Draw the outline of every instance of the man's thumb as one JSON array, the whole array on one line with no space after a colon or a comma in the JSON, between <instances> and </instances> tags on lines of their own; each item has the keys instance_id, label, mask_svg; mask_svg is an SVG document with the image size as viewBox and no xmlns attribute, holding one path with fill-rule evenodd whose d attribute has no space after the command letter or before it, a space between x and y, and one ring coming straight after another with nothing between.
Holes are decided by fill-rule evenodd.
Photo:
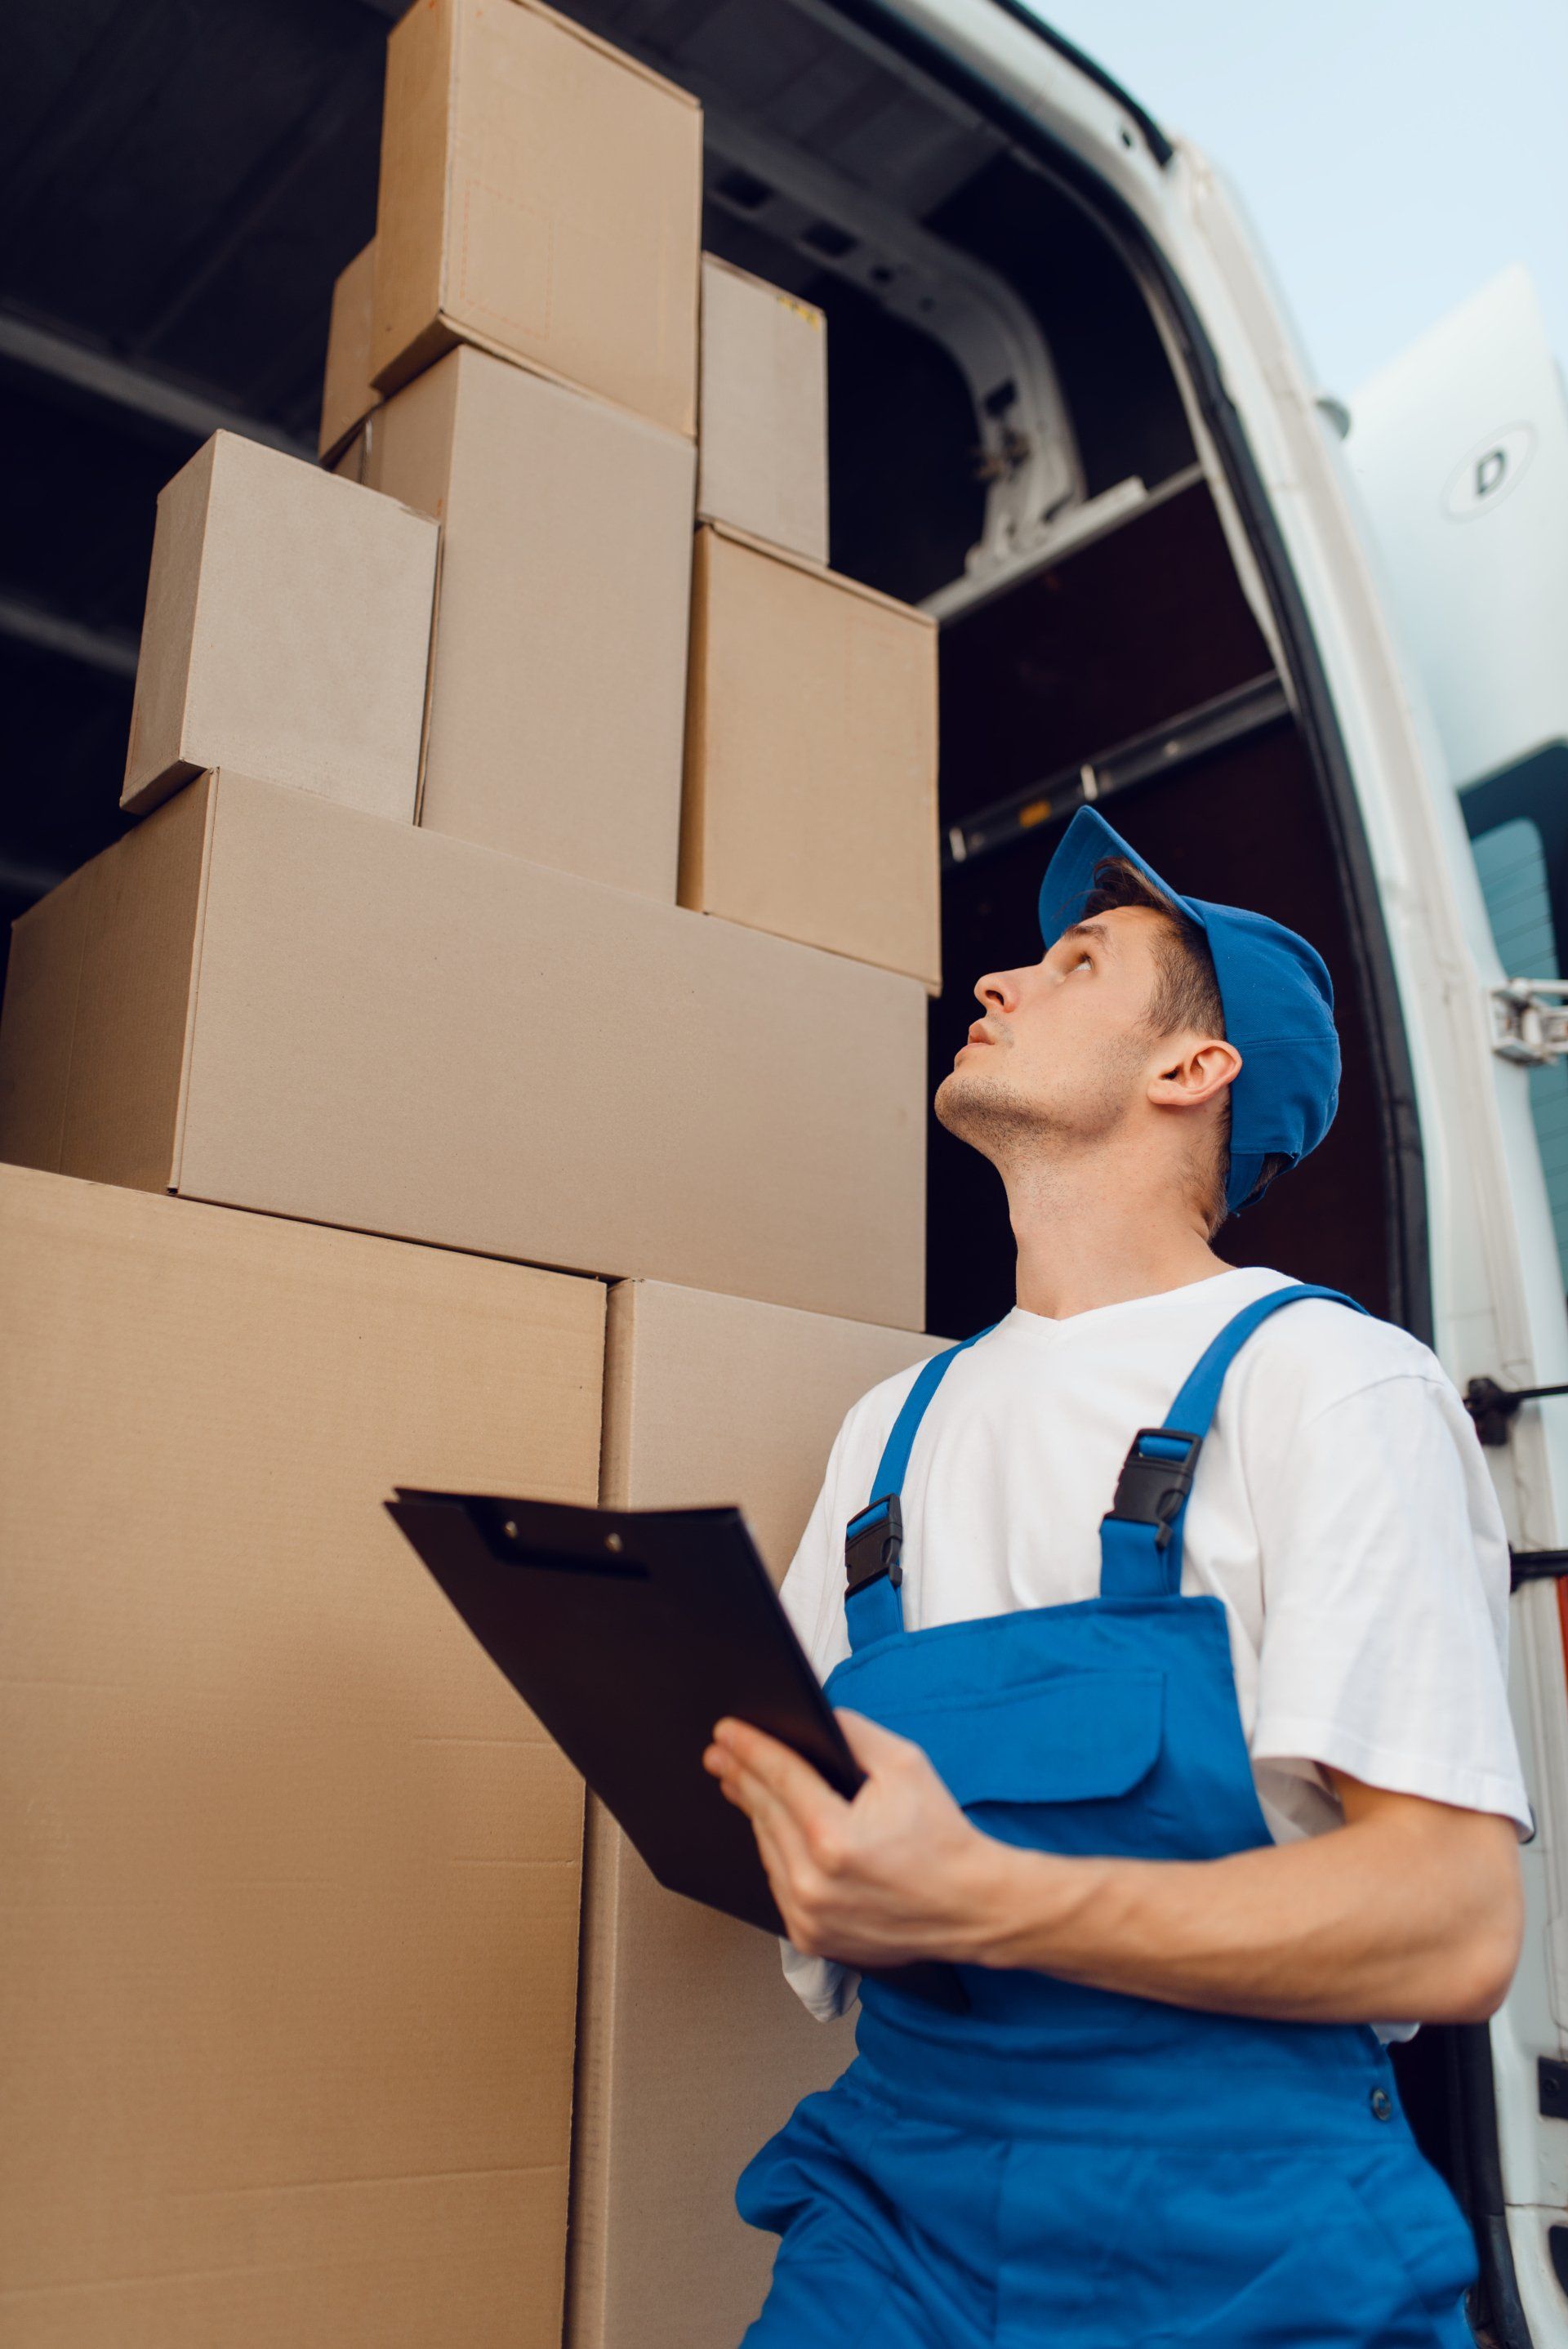
<instances>
[{"instance_id":1,"label":"man's thumb","mask_svg":"<svg viewBox=\"0 0 1568 2349\"><path fill-rule=\"evenodd\" d=\"M912 1742L853 1710L835 1707L835 1714L854 1758L868 1774L872 1774L899 1753L909 1749Z\"/></svg>"}]
</instances>

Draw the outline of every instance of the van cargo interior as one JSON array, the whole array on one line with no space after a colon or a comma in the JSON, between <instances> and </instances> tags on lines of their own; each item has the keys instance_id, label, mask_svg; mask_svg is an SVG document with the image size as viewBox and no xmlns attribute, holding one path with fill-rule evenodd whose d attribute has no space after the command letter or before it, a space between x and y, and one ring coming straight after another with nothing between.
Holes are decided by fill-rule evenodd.
<instances>
[{"instance_id":1,"label":"van cargo interior","mask_svg":"<svg viewBox=\"0 0 1568 2349\"><path fill-rule=\"evenodd\" d=\"M571 13L695 90L709 126L705 245L822 305L829 321L831 561L836 568L936 612L941 620L944 991L931 1012L933 1083L964 1040L977 976L1038 958L1034 898L1044 863L1072 810L1092 797L1178 888L1273 913L1318 944L1335 980L1346 1061L1340 1113L1328 1140L1301 1171L1224 1229L1221 1251L1232 1261L1277 1263L1358 1297L1372 1311L1405 1319L1362 953L1324 798L1253 596L1249 599L1151 301L1086 206L916 70L834 31L827 9L762 0L742 11L698 0L592 0ZM998 1317L1012 1302L1013 1247L1000 1185L990 1167L931 1122L927 1326L960 1336Z\"/></svg>"}]
</instances>

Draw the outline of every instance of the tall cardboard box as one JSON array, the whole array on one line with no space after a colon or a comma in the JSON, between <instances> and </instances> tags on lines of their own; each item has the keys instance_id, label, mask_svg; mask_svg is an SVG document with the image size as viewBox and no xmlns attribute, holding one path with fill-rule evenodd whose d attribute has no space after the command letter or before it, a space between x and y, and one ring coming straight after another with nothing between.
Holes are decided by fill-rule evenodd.
<instances>
[{"instance_id":1,"label":"tall cardboard box","mask_svg":"<svg viewBox=\"0 0 1568 2349\"><path fill-rule=\"evenodd\" d=\"M598 1284L13 1169L0 1170L0 1553L5 1559L3 1726L6 2126L0 2147L0 2257L7 2348L223 2349L555 2349L560 2338L580 1874L581 1784L483 1654L379 1506L393 1482L594 1497L603 1304Z\"/></svg>"},{"instance_id":2,"label":"tall cardboard box","mask_svg":"<svg viewBox=\"0 0 1568 2349\"><path fill-rule=\"evenodd\" d=\"M370 381L372 296L375 247L373 239L345 268L335 280L331 305L317 450L323 461L334 466L365 419L380 402L382 396Z\"/></svg>"},{"instance_id":3,"label":"tall cardboard box","mask_svg":"<svg viewBox=\"0 0 1568 2349\"><path fill-rule=\"evenodd\" d=\"M305 792L225 774L201 779L17 922L0 1033L0 1156L106 1180L576 1270L656 1277L908 1328L923 1321L926 998L915 982L431 833L358 814Z\"/></svg>"},{"instance_id":4,"label":"tall cardboard box","mask_svg":"<svg viewBox=\"0 0 1568 2349\"><path fill-rule=\"evenodd\" d=\"M733 2207L738 2170L803 2095L834 2079L852 2054L852 2019L824 2025L808 2015L783 1977L777 1941L661 1888L601 1806L591 1798L571 2226L568 2349L733 2349L766 2291L776 2239L745 2226ZM610 1291L601 1501L617 1508L742 1504L775 1578L787 1568L818 1494L830 1449L846 1409L872 1385L940 1350L945 1340L654 1283L623 1282Z\"/></svg>"},{"instance_id":5,"label":"tall cardboard box","mask_svg":"<svg viewBox=\"0 0 1568 2349\"><path fill-rule=\"evenodd\" d=\"M470 341L612 400L688 437L695 433L701 181L701 114L692 97L534 0L428 0L404 15L388 39L375 274L372 376L388 392L459 339Z\"/></svg>"},{"instance_id":6,"label":"tall cardboard box","mask_svg":"<svg viewBox=\"0 0 1568 2349\"><path fill-rule=\"evenodd\" d=\"M829 556L826 324L822 310L712 254L703 254L697 512L824 565Z\"/></svg>"},{"instance_id":7,"label":"tall cardboard box","mask_svg":"<svg viewBox=\"0 0 1568 2349\"><path fill-rule=\"evenodd\" d=\"M434 521L354 482L226 431L216 433L160 494L121 805L143 812L201 771L224 765L331 797L346 806L411 823L415 813L438 533Z\"/></svg>"},{"instance_id":8,"label":"tall cardboard box","mask_svg":"<svg viewBox=\"0 0 1568 2349\"><path fill-rule=\"evenodd\" d=\"M695 471L692 443L630 414L473 348L459 347L394 396L365 427L361 478L370 486L439 519L443 537L420 823L433 829L674 903L677 865Z\"/></svg>"},{"instance_id":9,"label":"tall cardboard box","mask_svg":"<svg viewBox=\"0 0 1568 2349\"><path fill-rule=\"evenodd\" d=\"M697 532L679 891L682 905L914 977L934 991L940 988L935 624L926 616L847 579L716 525Z\"/></svg>"}]
</instances>

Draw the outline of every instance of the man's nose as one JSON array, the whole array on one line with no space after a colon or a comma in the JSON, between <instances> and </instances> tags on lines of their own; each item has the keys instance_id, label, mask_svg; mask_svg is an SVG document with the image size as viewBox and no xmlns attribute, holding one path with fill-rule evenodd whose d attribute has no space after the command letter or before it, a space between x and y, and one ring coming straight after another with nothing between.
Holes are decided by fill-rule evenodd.
<instances>
[{"instance_id":1,"label":"man's nose","mask_svg":"<svg viewBox=\"0 0 1568 2349\"><path fill-rule=\"evenodd\" d=\"M1018 1000L1018 990L1016 972L992 972L985 975L976 982L974 991L976 999L987 1009L995 1009L1004 1013L1016 1007Z\"/></svg>"}]
</instances>

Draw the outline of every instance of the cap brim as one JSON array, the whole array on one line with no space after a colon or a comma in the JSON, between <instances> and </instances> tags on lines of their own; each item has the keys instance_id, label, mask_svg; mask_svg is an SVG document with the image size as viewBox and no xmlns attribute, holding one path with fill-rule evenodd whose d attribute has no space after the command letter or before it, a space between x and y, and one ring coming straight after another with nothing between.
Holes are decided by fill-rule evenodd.
<instances>
[{"instance_id":1,"label":"cap brim","mask_svg":"<svg viewBox=\"0 0 1568 2349\"><path fill-rule=\"evenodd\" d=\"M1095 869L1105 858L1119 858L1133 866L1161 895L1206 931L1203 908L1174 891L1094 808L1083 807L1072 818L1047 868L1038 892L1038 916L1043 942L1047 948L1083 915L1085 904L1094 886Z\"/></svg>"}]
</instances>

